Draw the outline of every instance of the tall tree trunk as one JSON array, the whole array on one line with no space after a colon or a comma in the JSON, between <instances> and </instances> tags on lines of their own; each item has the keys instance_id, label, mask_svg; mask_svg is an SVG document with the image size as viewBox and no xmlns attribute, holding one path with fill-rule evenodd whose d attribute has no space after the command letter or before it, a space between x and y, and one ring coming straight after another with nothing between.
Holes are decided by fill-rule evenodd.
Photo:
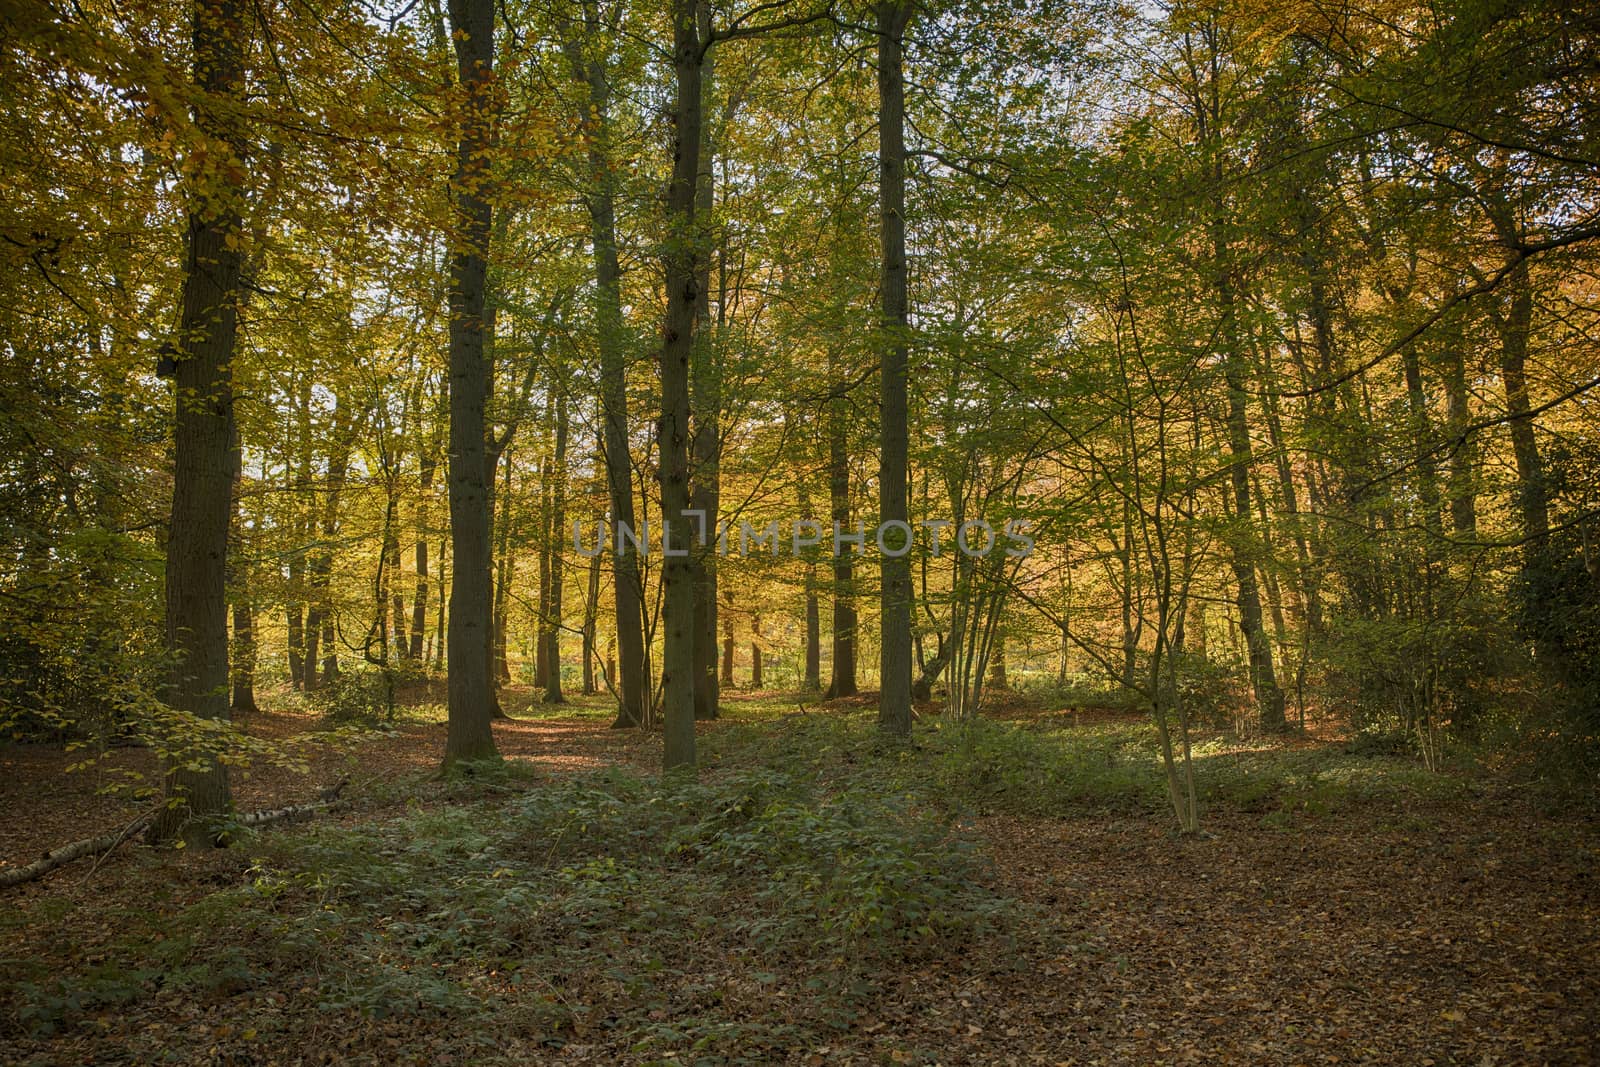
<instances>
[{"instance_id":1,"label":"tall tree trunk","mask_svg":"<svg viewBox=\"0 0 1600 1067\"><path fill-rule=\"evenodd\" d=\"M330 610L322 615L321 636L321 646L323 651L320 686L325 688L333 683L339 677L339 661L336 643L338 632L334 613Z\"/></svg>"},{"instance_id":2,"label":"tall tree trunk","mask_svg":"<svg viewBox=\"0 0 1600 1067\"><path fill-rule=\"evenodd\" d=\"M564 540L562 534L566 520L566 454L569 425L568 400L565 391L567 383L564 378L557 385L555 437L552 470L551 533L547 574L548 595L542 597L546 612L542 642L545 647L546 672L544 702L551 704L566 703L562 688L559 640L563 618Z\"/></svg>"},{"instance_id":3,"label":"tall tree trunk","mask_svg":"<svg viewBox=\"0 0 1600 1067\"><path fill-rule=\"evenodd\" d=\"M235 523L229 571L232 594L233 638L231 650L233 687L230 711L235 714L253 713L258 711L254 688L257 659L257 651L251 595L254 575L242 565L241 558L250 547L247 537L243 508L236 506L234 514ZM236 499L242 480L242 467L236 467L234 484Z\"/></svg>"},{"instance_id":4,"label":"tall tree trunk","mask_svg":"<svg viewBox=\"0 0 1600 1067\"><path fill-rule=\"evenodd\" d=\"M534 625L535 637L533 686L540 689L545 688L549 668L548 649L545 637L549 615L551 554L553 548L552 537L557 535L553 523L551 484L552 480L552 464L548 452L540 470L538 553L538 598Z\"/></svg>"},{"instance_id":5,"label":"tall tree trunk","mask_svg":"<svg viewBox=\"0 0 1600 1067\"><path fill-rule=\"evenodd\" d=\"M805 670L803 686L808 691L821 691L820 670L820 613L815 564L808 564L806 578L805 628Z\"/></svg>"},{"instance_id":6,"label":"tall tree trunk","mask_svg":"<svg viewBox=\"0 0 1600 1067\"><path fill-rule=\"evenodd\" d=\"M315 512L313 507L296 507L289 525L295 539L288 560L288 602L286 614L287 649L292 689L302 690L307 686L305 613L307 605L307 544L315 532ZM311 429L311 374L301 375L296 394L296 412L298 424L298 476L290 478L289 487L294 493L291 499L304 499L311 486L313 461L313 445Z\"/></svg>"},{"instance_id":7,"label":"tall tree trunk","mask_svg":"<svg viewBox=\"0 0 1600 1067\"><path fill-rule=\"evenodd\" d=\"M286 610L286 640L291 688L297 691L303 689L305 684L304 655L305 632L304 625L304 605L296 599L288 604ZM288 582L291 592L301 587L304 580L304 562L302 557L291 555L288 571Z\"/></svg>"},{"instance_id":8,"label":"tall tree trunk","mask_svg":"<svg viewBox=\"0 0 1600 1067\"><path fill-rule=\"evenodd\" d=\"M1551 624L1540 600L1551 592L1554 580L1549 544L1549 495L1536 438L1526 375L1526 365L1533 314L1533 293L1525 260L1513 268L1507 280L1510 296L1508 307L1495 317L1501 340L1500 367L1505 391L1508 426L1518 477L1514 500L1521 523L1523 539L1523 573L1535 610L1534 647L1539 660L1548 671L1563 669L1561 650L1548 631Z\"/></svg>"},{"instance_id":9,"label":"tall tree trunk","mask_svg":"<svg viewBox=\"0 0 1600 1067\"><path fill-rule=\"evenodd\" d=\"M511 680L508 649L508 623L510 592L514 571L511 545L512 507L512 468L509 456L505 456L500 491L491 495L490 512L497 517L491 535L494 544L495 572L492 615L494 633L492 641L491 686L495 688ZM500 453L491 449L490 480L499 464L496 458ZM501 716L496 696L496 718ZM548 476L548 464L544 472Z\"/></svg>"},{"instance_id":10,"label":"tall tree trunk","mask_svg":"<svg viewBox=\"0 0 1600 1067\"><path fill-rule=\"evenodd\" d=\"M751 690L760 690L764 687L763 668L763 652L760 614L756 613L752 620L751 653L752 657L751 678Z\"/></svg>"},{"instance_id":11,"label":"tall tree trunk","mask_svg":"<svg viewBox=\"0 0 1600 1067\"><path fill-rule=\"evenodd\" d=\"M434 670L439 671L444 669L447 647L447 619L448 591L450 587L450 577L447 566L447 554L450 543L449 537L443 537L439 544L439 579L440 595L437 600L438 610L435 629L434 656Z\"/></svg>"},{"instance_id":12,"label":"tall tree trunk","mask_svg":"<svg viewBox=\"0 0 1600 1067\"><path fill-rule=\"evenodd\" d=\"M1122 537L1117 543L1118 562L1120 567L1120 590L1122 645L1122 671L1121 684L1126 691L1134 692L1137 684L1137 652L1143 625L1143 614L1135 610L1136 589L1132 563L1133 543L1132 499L1125 495L1122 499Z\"/></svg>"},{"instance_id":13,"label":"tall tree trunk","mask_svg":"<svg viewBox=\"0 0 1600 1067\"><path fill-rule=\"evenodd\" d=\"M694 593L694 710L697 721L717 719L720 700L717 669L717 561L715 539L720 503L720 416L721 412L720 361L716 345L726 313L726 300L719 300L715 325L710 310L712 254L709 240L696 240L696 316L699 328L692 354L691 389L692 417L690 507L699 513L701 533L690 560ZM696 196L699 231L709 234L715 202L714 172L715 148L711 135L711 123L703 118L703 104L711 95L713 53L707 52L702 74L701 154ZM709 7L700 3L697 14L702 36L709 37Z\"/></svg>"},{"instance_id":14,"label":"tall tree trunk","mask_svg":"<svg viewBox=\"0 0 1600 1067\"><path fill-rule=\"evenodd\" d=\"M404 598L401 586L402 571L399 532L400 493L399 472L396 468L387 473L385 479L386 501L382 551L383 555L382 576L375 593L378 600L379 630L383 643L383 662L386 667L392 663L391 649L400 656L404 656L406 647ZM393 461L398 465L399 459L397 455Z\"/></svg>"},{"instance_id":15,"label":"tall tree trunk","mask_svg":"<svg viewBox=\"0 0 1600 1067\"><path fill-rule=\"evenodd\" d=\"M854 559L852 551L834 540L831 644L832 648L830 683L824 695L828 699L854 696L858 691L856 672L857 617L854 602ZM845 398L841 395L830 399L828 418L830 505L834 529L841 532L848 531L851 519L850 498L850 474L846 418L848 411ZM842 385L836 373L831 373L833 388L842 391Z\"/></svg>"},{"instance_id":16,"label":"tall tree trunk","mask_svg":"<svg viewBox=\"0 0 1600 1067\"><path fill-rule=\"evenodd\" d=\"M1446 366L1444 378L1447 397L1447 423L1451 441L1449 460L1448 491L1453 533L1469 540L1475 539L1477 530L1476 503L1476 440L1466 431L1470 421L1469 396L1466 381L1464 339L1457 335L1452 338L1445 356Z\"/></svg>"},{"instance_id":17,"label":"tall tree trunk","mask_svg":"<svg viewBox=\"0 0 1600 1067\"><path fill-rule=\"evenodd\" d=\"M663 559L663 671L664 771L695 766L694 650L694 584L691 564L696 528L685 513L689 503L688 456L690 397L690 360L694 346L697 294L697 190L702 133L702 59L707 42L702 42L698 0L673 0L675 98L673 112L673 164L667 198L668 240L664 257L667 308L660 351L661 415L658 425Z\"/></svg>"},{"instance_id":18,"label":"tall tree trunk","mask_svg":"<svg viewBox=\"0 0 1600 1067\"><path fill-rule=\"evenodd\" d=\"M581 648L582 670L582 692L584 696L593 695L598 691L595 674L594 661L597 654L596 637L601 581L601 555L597 552L590 560L589 565ZM603 519L597 518L595 524L603 530Z\"/></svg>"},{"instance_id":19,"label":"tall tree trunk","mask_svg":"<svg viewBox=\"0 0 1600 1067\"><path fill-rule=\"evenodd\" d=\"M725 586L721 591L722 607L721 615L723 639L720 684L723 688L732 689L734 685L735 638L732 608L732 590Z\"/></svg>"},{"instance_id":20,"label":"tall tree trunk","mask_svg":"<svg viewBox=\"0 0 1600 1067\"><path fill-rule=\"evenodd\" d=\"M1217 337L1222 346L1223 372L1229 401L1226 421L1233 517L1236 527L1230 546L1241 626L1247 643L1249 672L1262 728L1273 732L1286 727L1285 697L1277 682L1271 644L1266 629L1254 558L1258 542L1252 519L1251 484L1253 456L1247 412L1246 382L1248 370L1237 320L1234 269L1220 201L1223 177L1219 151L1213 144L1213 188L1212 249L1220 320Z\"/></svg>"},{"instance_id":21,"label":"tall tree trunk","mask_svg":"<svg viewBox=\"0 0 1600 1067\"><path fill-rule=\"evenodd\" d=\"M1409 413L1412 421L1413 451L1423 508L1424 527L1432 534L1442 537L1441 500L1433 449L1434 445L1432 425L1428 410L1419 355L1415 344L1409 344L1401 352ZM1437 545L1429 544L1426 550L1431 556L1437 552Z\"/></svg>"},{"instance_id":22,"label":"tall tree trunk","mask_svg":"<svg viewBox=\"0 0 1600 1067\"><path fill-rule=\"evenodd\" d=\"M425 453L420 456L420 494L416 514L417 533L415 551L416 582L409 638L408 658L419 661L423 658L430 590L429 581L429 547L428 543L430 507L433 483L437 462L431 454Z\"/></svg>"},{"instance_id":23,"label":"tall tree trunk","mask_svg":"<svg viewBox=\"0 0 1600 1067\"><path fill-rule=\"evenodd\" d=\"M908 302L905 239L905 184L903 36L912 16L911 0L890 0L877 8L879 125L881 286L881 412L879 486L881 524L904 524L905 550L910 548L908 517ZM894 553L899 542L892 533L884 542L892 549L881 553L881 635L879 729L888 736L909 737L912 723L911 572L908 552Z\"/></svg>"},{"instance_id":24,"label":"tall tree trunk","mask_svg":"<svg viewBox=\"0 0 1600 1067\"><path fill-rule=\"evenodd\" d=\"M331 578L335 543L340 527L339 510L343 489L348 478L349 450L353 420L347 401L336 394L334 400L332 439L328 460L321 514L317 519L319 543L309 562L309 582L310 604L306 625L305 690L309 692L330 683L337 675L338 666Z\"/></svg>"},{"instance_id":25,"label":"tall tree trunk","mask_svg":"<svg viewBox=\"0 0 1600 1067\"><path fill-rule=\"evenodd\" d=\"M494 29L494 0L449 0L449 22L457 59L457 77L467 93L452 189L454 212L451 239L449 294L450 457L448 478L453 565L448 636L448 728L443 761L446 771L457 762L498 758L491 727L495 691L489 673L493 632L490 524L485 410L488 393L486 287L492 208L487 198L488 154L492 140Z\"/></svg>"},{"instance_id":26,"label":"tall tree trunk","mask_svg":"<svg viewBox=\"0 0 1600 1067\"><path fill-rule=\"evenodd\" d=\"M233 680L231 712L237 714L253 713L259 711L254 691L257 655L253 613L246 590L240 590L233 607Z\"/></svg>"},{"instance_id":27,"label":"tall tree trunk","mask_svg":"<svg viewBox=\"0 0 1600 1067\"><path fill-rule=\"evenodd\" d=\"M240 98L244 88L244 57L248 37L246 6L234 0L197 0L192 11L193 79L210 99L196 106L195 122L212 146L205 172L194 177L188 216L180 333L176 341L173 495L165 572L166 640L173 662L165 699L176 710L204 719L227 720L229 671L226 572L233 483L238 462L232 383L242 285L241 220L234 195L239 183L226 175L230 167L242 167L243 138L213 110L210 102ZM181 755L168 768L165 784L168 801L150 830L155 840L182 838L196 845L216 837L211 821L232 808L227 766L202 757L197 764Z\"/></svg>"},{"instance_id":28,"label":"tall tree trunk","mask_svg":"<svg viewBox=\"0 0 1600 1067\"><path fill-rule=\"evenodd\" d=\"M598 34L604 28L591 16L579 32L570 33L565 44L575 77L586 85L589 95L588 159L591 187L587 196L595 272L595 312L604 428L602 442L610 505L609 538L614 548L613 574L614 630L620 662L620 676L609 670L620 702L614 727L639 727L645 722L647 693L642 586L640 563L631 546L620 548L616 534L620 527L635 527L631 458L627 428L626 361L615 216L617 180L610 150L610 87L603 62L583 56L583 34Z\"/></svg>"}]
</instances>

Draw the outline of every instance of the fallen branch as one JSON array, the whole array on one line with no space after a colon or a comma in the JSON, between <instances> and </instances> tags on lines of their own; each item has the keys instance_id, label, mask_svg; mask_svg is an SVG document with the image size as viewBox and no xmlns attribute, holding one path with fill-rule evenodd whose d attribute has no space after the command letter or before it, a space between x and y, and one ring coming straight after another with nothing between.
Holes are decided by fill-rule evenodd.
<instances>
[{"instance_id":1,"label":"fallen branch","mask_svg":"<svg viewBox=\"0 0 1600 1067\"><path fill-rule=\"evenodd\" d=\"M248 827L258 827L281 821L291 820L312 815L345 806L343 802L335 800L325 800L242 814L234 820L238 825Z\"/></svg>"},{"instance_id":2,"label":"fallen branch","mask_svg":"<svg viewBox=\"0 0 1600 1067\"><path fill-rule=\"evenodd\" d=\"M35 880L55 869L82 858L107 853L145 828L159 812L158 808L141 815L130 824L120 830L70 843L49 851L29 865L0 871L0 888L7 888ZM308 816L344 806L338 797L349 781L345 779L320 792L318 801L275 809L269 809L236 815L233 821L240 826L257 827Z\"/></svg>"},{"instance_id":3,"label":"fallen branch","mask_svg":"<svg viewBox=\"0 0 1600 1067\"><path fill-rule=\"evenodd\" d=\"M153 811L140 816L130 827L95 837L83 839L57 848L45 853L41 858L26 866L0 871L0 888L6 888L37 879L50 871L80 858L109 851L147 825L157 813Z\"/></svg>"}]
</instances>

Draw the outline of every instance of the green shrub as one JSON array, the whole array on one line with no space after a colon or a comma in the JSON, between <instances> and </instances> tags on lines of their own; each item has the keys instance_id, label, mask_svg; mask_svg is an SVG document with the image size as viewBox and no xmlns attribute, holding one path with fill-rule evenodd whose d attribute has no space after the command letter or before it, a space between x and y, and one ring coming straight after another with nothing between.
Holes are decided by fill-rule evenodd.
<instances>
[{"instance_id":1,"label":"green shrub","mask_svg":"<svg viewBox=\"0 0 1600 1067\"><path fill-rule=\"evenodd\" d=\"M1139 725L1111 728L1077 728L1044 732L978 719L941 728L930 736L932 751L925 763L928 791L947 805L981 811L1002 811L1020 814L1058 816L1084 811L1147 809L1162 802L1161 783L1153 755L1153 728Z\"/></svg>"},{"instance_id":2,"label":"green shrub","mask_svg":"<svg viewBox=\"0 0 1600 1067\"><path fill-rule=\"evenodd\" d=\"M313 692L312 698L330 725L381 728L393 724L397 715L396 693L402 682L400 668L355 667L343 669L331 680Z\"/></svg>"}]
</instances>

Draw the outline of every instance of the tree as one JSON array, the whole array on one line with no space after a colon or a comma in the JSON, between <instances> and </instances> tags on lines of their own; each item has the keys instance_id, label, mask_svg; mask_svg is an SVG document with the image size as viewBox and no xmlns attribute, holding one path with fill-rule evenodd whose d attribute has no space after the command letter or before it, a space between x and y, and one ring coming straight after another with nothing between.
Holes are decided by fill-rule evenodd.
<instances>
[{"instance_id":1,"label":"tree","mask_svg":"<svg viewBox=\"0 0 1600 1067\"><path fill-rule=\"evenodd\" d=\"M694 620L695 582L690 562L696 530L686 512L689 504L690 360L693 352L699 280L696 224L702 138L702 62L711 41L702 37L700 12L696 0L674 0L672 9L675 92L673 110L673 163L667 198L667 242L664 251L666 310L660 354L661 414L657 430L660 471L664 601L663 712L665 727L664 769L670 771L695 764L694 664L695 636Z\"/></svg>"},{"instance_id":2,"label":"tree","mask_svg":"<svg viewBox=\"0 0 1600 1067\"><path fill-rule=\"evenodd\" d=\"M614 545L613 594L620 677L615 680L619 704L615 727L642 727L648 718L643 588L640 561L635 550L614 535L620 528L636 529L627 406L625 338L616 212L618 182L613 144L612 76L604 57L602 31L618 32L625 8L620 4L608 9L597 4L583 8L583 22L563 27L563 44L573 78L587 91L586 117L588 182L584 197L589 217L594 270L593 315L599 355L603 432L601 442L610 501L609 541Z\"/></svg>"},{"instance_id":3,"label":"tree","mask_svg":"<svg viewBox=\"0 0 1600 1067\"><path fill-rule=\"evenodd\" d=\"M189 206L179 334L174 345L173 497L166 563L166 632L173 664L166 702L179 711L202 719L227 720L229 671L226 581L229 534L237 462L232 376L243 293L242 134L227 110L243 95L249 20L244 5L227 0L197 0L192 11L195 126L205 152L188 185ZM192 844L219 840L213 821L232 807L226 766L202 756L197 765L182 757L167 772L168 805L150 830L155 840L180 838Z\"/></svg>"},{"instance_id":4,"label":"tree","mask_svg":"<svg viewBox=\"0 0 1600 1067\"><path fill-rule=\"evenodd\" d=\"M491 725L494 696L490 671L493 631L493 598L485 408L490 380L485 348L490 323L486 313L487 268L493 211L489 196L489 160L497 89L494 78L494 7L491 0L450 0L449 21L456 54L458 82L462 95L456 169L450 186L456 216L451 231L449 310L449 495L453 568L448 639L449 726L444 756L446 771L459 762L498 758Z\"/></svg>"},{"instance_id":5,"label":"tree","mask_svg":"<svg viewBox=\"0 0 1600 1067\"><path fill-rule=\"evenodd\" d=\"M907 396L908 316L905 237L905 102L902 40L914 12L909 0L881 3L876 12L878 58L881 282L881 380L879 498L880 529L897 523L904 531L881 556L881 637L879 726L886 735L908 738L911 729L912 605L907 467L909 440Z\"/></svg>"}]
</instances>

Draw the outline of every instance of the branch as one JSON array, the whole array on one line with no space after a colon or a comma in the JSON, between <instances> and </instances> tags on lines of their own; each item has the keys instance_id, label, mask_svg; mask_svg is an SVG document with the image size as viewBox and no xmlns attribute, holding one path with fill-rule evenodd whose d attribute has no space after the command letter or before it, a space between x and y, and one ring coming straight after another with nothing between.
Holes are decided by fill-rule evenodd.
<instances>
[{"instance_id":1,"label":"branch","mask_svg":"<svg viewBox=\"0 0 1600 1067\"><path fill-rule=\"evenodd\" d=\"M121 830L73 842L44 853L39 859L25 866L0 871L0 888L7 888L33 881L58 868L79 859L111 851L149 825L160 811L159 807L142 814ZM315 814L342 806L339 795L348 783L347 778L319 792L319 799L313 802L241 814L232 820L240 826L256 827Z\"/></svg>"}]
</instances>

